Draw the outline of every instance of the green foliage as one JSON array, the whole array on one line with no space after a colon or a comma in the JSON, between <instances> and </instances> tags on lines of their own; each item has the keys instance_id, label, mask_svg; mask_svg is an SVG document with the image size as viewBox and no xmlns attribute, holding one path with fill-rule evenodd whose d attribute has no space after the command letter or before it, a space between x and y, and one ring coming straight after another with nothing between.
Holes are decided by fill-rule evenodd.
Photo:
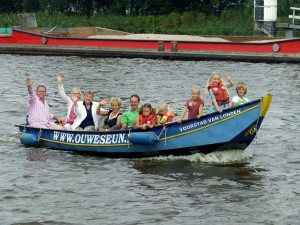
<instances>
[{"instance_id":1,"label":"green foliage","mask_svg":"<svg viewBox=\"0 0 300 225\"><path fill-rule=\"evenodd\" d=\"M182 2L178 0L180 3L177 9L169 14L153 15L141 15L139 12L143 6L142 4L131 9L136 13L131 15L127 13L123 15L117 15L113 13L108 14L107 12L113 12L113 8L109 8L109 2L114 2L113 0L99 0L98 3L102 2L107 8L101 12L95 12L90 15L86 13L77 14L76 12L81 10L78 0L73 0L72 10L66 4L67 0L51 0L51 2L61 10L55 10L54 6L47 5L48 0L40 0L40 6L43 10L35 12L38 26L43 27L67 27L90 26L96 26L119 30L134 33L151 33L174 34L207 35L224 35L247 36L252 36L254 27L253 14L253 0L245 0L241 7L239 6L224 8L219 15L213 13L209 14L202 12L196 11L194 6L190 11L184 11L180 13L179 7ZM0 16L0 27L19 26L19 19L17 13L2 13ZM283 16L278 18L278 22L292 22L287 16L292 13L288 6L300 7L300 5L294 4L292 0L282 1L284 0L278 0L278 4L285 4L288 9L286 13L277 12ZM124 6L134 0L124 0L120 1L114 0L120 10L124 12ZM151 7L161 6L162 1L153 1ZM24 0L23 4L29 4L25 7L30 7L30 2L34 2L34 0ZM278 30L278 35L284 36L283 30ZM81 0L89 4L92 0ZM294 36L299 35L299 31L295 31ZM196 4L196 1L189 2ZM165 0L170 3L171 0Z\"/></svg>"}]
</instances>

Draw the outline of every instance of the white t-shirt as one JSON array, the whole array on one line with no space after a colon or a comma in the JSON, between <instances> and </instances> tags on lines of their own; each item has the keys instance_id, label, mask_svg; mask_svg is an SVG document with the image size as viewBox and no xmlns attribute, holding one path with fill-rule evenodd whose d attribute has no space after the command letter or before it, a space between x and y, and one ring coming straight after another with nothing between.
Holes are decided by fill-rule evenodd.
<instances>
[{"instance_id":1,"label":"white t-shirt","mask_svg":"<svg viewBox=\"0 0 300 225\"><path fill-rule=\"evenodd\" d=\"M232 99L232 103L235 102L238 106L244 104L248 102L250 102L248 98L244 97L243 98L242 100L239 96L234 96Z\"/></svg>"}]
</instances>

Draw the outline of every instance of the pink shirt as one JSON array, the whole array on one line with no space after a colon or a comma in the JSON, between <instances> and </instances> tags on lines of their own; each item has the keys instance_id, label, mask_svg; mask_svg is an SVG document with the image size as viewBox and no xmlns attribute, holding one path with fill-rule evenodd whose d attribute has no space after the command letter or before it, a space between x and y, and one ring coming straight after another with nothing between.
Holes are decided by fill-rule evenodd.
<instances>
[{"instance_id":1,"label":"pink shirt","mask_svg":"<svg viewBox=\"0 0 300 225\"><path fill-rule=\"evenodd\" d=\"M67 121L68 123L73 124L73 123L77 117L76 112L75 114L75 109L74 104L73 104L70 110L70 112L69 117Z\"/></svg>"},{"instance_id":2,"label":"pink shirt","mask_svg":"<svg viewBox=\"0 0 300 225\"><path fill-rule=\"evenodd\" d=\"M44 100L44 102L41 101L39 97L34 94L30 95L29 93L28 100L28 121L30 126L37 127L42 127L44 126L48 128L51 128L51 121L53 117L53 115L50 111L49 105L48 104L46 100Z\"/></svg>"}]
</instances>

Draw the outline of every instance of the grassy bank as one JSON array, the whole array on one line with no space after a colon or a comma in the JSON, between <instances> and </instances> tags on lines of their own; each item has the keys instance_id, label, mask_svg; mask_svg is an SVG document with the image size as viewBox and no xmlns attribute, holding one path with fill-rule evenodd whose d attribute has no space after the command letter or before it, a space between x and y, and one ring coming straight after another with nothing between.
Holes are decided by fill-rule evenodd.
<instances>
[{"instance_id":1,"label":"grassy bank","mask_svg":"<svg viewBox=\"0 0 300 225\"><path fill-rule=\"evenodd\" d=\"M220 17L209 16L199 13L192 12L182 13L184 14L173 13L163 16L116 16L96 14L90 17L78 16L67 16L60 14L51 14L39 12L35 14L37 22L39 27L68 27L91 26L96 26L119 30L134 33L151 33L174 34L203 35L222 35L245 36L252 36L254 24L252 11L245 15L245 10L229 10L220 14ZM19 24L18 14L1 14L0 27L18 26ZM278 22L288 22L287 17L282 19L278 19ZM284 36L283 31L278 31L278 36Z\"/></svg>"}]
</instances>

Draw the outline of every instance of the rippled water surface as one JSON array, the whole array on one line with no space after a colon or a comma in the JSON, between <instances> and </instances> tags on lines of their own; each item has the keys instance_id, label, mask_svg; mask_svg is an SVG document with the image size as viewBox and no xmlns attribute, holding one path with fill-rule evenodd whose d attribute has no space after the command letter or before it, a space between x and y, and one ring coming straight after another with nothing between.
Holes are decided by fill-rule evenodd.
<instances>
[{"instance_id":1,"label":"rippled water surface","mask_svg":"<svg viewBox=\"0 0 300 225\"><path fill-rule=\"evenodd\" d=\"M1 122L0 137L0 224L79 224L206 224L300 224L300 151L298 142L300 119L300 76L300 65L281 63L246 63L215 61L175 61L140 59L60 57L0 55L1 70L0 103ZM273 101L256 139L245 152L233 150L227 152L204 155L197 154L185 157L160 157L148 159L110 159L79 155L45 149L25 148L19 143L17 129L13 125L25 122L27 89L24 81L28 73L34 80L34 85L47 84L48 100L54 113L63 117L66 113L66 107L59 98L55 76L58 71L64 78L65 89L69 92L73 86L78 86L83 90L94 90L96 102L101 98L117 96L123 100L123 110L129 109L128 97L134 93L139 93L142 103L151 103L156 107L160 100L165 100L171 105L174 111L180 113L184 102L190 96L190 88L194 85L200 85L203 89L210 73L218 69L222 74L233 73L235 83L245 81L248 85L248 98L255 99L269 93L274 94ZM202 92L207 108L210 104L208 97ZM230 92L231 98L235 93L233 88Z\"/></svg>"}]
</instances>

